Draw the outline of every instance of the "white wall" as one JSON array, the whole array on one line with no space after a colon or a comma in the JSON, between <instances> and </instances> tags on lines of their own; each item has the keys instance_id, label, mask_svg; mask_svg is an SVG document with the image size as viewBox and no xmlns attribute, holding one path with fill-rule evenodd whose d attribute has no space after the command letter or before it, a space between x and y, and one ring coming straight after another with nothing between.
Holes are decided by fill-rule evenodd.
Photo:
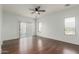
<instances>
[{"instance_id":1,"label":"white wall","mask_svg":"<svg viewBox=\"0 0 79 59\"><path fill-rule=\"evenodd\" d=\"M2 5L0 5L0 54L1 52L1 48L2 42L1 35L2 23Z\"/></svg>"},{"instance_id":2,"label":"white wall","mask_svg":"<svg viewBox=\"0 0 79 59\"><path fill-rule=\"evenodd\" d=\"M78 7L70 8L66 10L62 10L62 11L56 13L52 13L46 16L39 19L39 22L42 22L42 29L40 33L38 31L38 35L49 38L55 39L61 41L67 42L79 45L79 5ZM76 35L74 36L68 36L64 35L64 17L72 17L70 16L75 16L76 18Z\"/></svg>"},{"instance_id":3,"label":"white wall","mask_svg":"<svg viewBox=\"0 0 79 59\"><path fill-rule=\"evenodd\" d=\"M19 23L20 21L25 22L32 22L33 19L32 18L20 16L12 13L3 11L3 19L2 23L3 21L2 26L2 39L5 40L9 40L19 38Z\"/></svg>"}]
</instances>

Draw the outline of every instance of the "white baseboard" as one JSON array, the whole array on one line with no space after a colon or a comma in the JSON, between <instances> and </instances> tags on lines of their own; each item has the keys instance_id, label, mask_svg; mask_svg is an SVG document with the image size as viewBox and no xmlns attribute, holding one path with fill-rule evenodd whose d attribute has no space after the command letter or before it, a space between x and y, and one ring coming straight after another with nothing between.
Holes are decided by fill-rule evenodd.
<instances>
[{"instance_id":1,"label":"white baseboard","mask_svg":"<svg viewBox=\"0 0 79 59\"><path fill-rule=\"evenodd\" d=\"M16 38L4 39L2 40L4 41L9 40L18 39L20 37L14 37Z\"/></svg>"},{"instance_id":2,"label":"white baseboard","mask_svg":"<svg viewBox=\"0 0 79 59\"><path fill-rule=\"evenodd\" d=\"M0 55L1 53L2 48L1 50L2 43L0 40L0 42Z\"/></svg>"},{"instance_id":3,"label":"white baseboard","mask_svg":"<svg viewBox=\"0 0 79 59\"><path fill-rule=\"evenodd\" d=\"M79 44L75 43L74 43L67 41L62 40L51 37L46 36L42 35L38 35L38 36L46 38L51 38L49 39L57 40L63 42L69 43L72 44L79 45Z\"/></svg>"}]
</instances>

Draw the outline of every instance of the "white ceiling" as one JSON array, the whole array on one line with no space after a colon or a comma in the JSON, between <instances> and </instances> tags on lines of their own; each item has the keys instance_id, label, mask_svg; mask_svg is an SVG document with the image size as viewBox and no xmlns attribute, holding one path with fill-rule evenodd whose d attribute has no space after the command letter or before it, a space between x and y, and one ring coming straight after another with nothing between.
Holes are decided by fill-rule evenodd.
<instances>
[{"instance_id":1,"label":"white ceiling","mask_svg":"<svg viewBox=\"0 0 79 59\"><path fill-rule=\"evenodd\" d=\"M77 6L78 5L73 5L73 4L68 7L66 6L63 5L65 4L7 4L3 5L3 10L9 12L17 14L22 16L33 17L33 14L30 13L33 12L28 9L32 9L38 6L41 6L40 10L41 9L43 9L47 11L43 13L41 13L40 17L45 15L51 13L59 11L70 8L71 7Z\"/></svg>"}]
</instances>

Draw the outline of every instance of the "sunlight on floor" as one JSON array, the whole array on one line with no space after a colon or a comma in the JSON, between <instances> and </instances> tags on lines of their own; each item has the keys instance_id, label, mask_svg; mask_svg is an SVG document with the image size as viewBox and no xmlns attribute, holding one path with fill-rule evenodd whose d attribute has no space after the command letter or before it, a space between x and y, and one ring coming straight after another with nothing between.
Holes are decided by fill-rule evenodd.
<instances>
[{"instance_id":1,"label":"sunlight on floor","mask_svg":"<svg viewBox=\"0 0 79 59\"><path fill-rule=\"evenodd\" d=\"M20 52L25 53L25 51L29 51L28 50L32 45L32 37L27 37L29 38L21 38L20 40L20 44L19 49L20 47Z\"/></svg>"},{"instance_id":2,"label":"sunlight on floor","mask_svg":"<svg viewBox=\"0 0 79 59\"><path fill-rule=\"evenodd\" d=\"M43 44L43 43L41 39L39 39L38 42L38 47L39 51L42 50Z\"/></svg>"},{"instance_id":3,"label":"sunlight on floor","mask_svg":"<svg viewBox=\"0 0 79 59\"><path fill-rule=\"evenodd\" d=\"M64 54L77 54L77 52L71 49L65 48L63 51Z\"/></svg>"}]
</instances>

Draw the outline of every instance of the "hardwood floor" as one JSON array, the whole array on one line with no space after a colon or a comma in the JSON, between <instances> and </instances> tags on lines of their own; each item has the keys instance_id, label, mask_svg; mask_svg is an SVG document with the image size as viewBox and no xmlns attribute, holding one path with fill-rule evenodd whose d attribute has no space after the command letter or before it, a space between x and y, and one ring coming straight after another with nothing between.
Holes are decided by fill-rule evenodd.
<instances>
[{"instance_id":1,"label":"hardwood floor","mask_svg":"<svg viewBox=\"0 0 79 59\"><path fill-rule=\"evenodd\" d=\"M78 54L79 52L79 45L76 45L72 44L59 41L47 38L39 37L35 36L37 37L30 37L26 38L16 39L12 40L4 41L2 47L2 54Z\"/></svg>"}]
</instances>

